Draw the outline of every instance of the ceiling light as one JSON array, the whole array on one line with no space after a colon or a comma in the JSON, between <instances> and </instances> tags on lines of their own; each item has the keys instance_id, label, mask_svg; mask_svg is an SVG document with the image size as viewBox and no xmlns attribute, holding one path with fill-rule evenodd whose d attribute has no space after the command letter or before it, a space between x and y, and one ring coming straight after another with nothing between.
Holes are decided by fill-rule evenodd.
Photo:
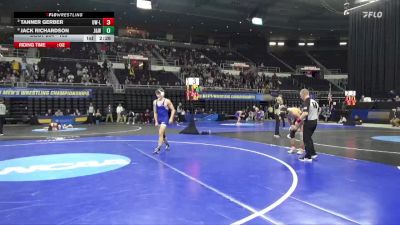
<instances>
[{"instance_id":1,"label":"ceiling light","mask_svg":"<svg viewBox=\"0 0 400 225\"><path fill-rule=\"evenodd\" d=\"M150 0L137 0L137 8L148 10L151 10L152 8L152 4Z\"/></svg>"},{"instance_id":2,"label":"ceiling light","mask_svg":"<svg viewBox=\"0 0 400 225\"><path fill-rule=\"evenodd\" d=\"M263 25L263 21L262 18L257 17L253 17L252 20L252 24L257 25Z\"/></svg>"}]
</instances>

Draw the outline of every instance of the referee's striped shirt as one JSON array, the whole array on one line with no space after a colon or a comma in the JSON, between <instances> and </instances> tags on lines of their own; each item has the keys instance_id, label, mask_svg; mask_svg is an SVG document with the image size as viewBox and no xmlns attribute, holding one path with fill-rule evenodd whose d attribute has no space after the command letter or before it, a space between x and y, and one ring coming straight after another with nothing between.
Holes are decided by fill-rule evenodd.
<instances>
[{"instance_id":1,"label":"referee's striped shirt","mask_svg":"<svg viewBox=\"0 0 400 225\"><path fill-rule=\"evenodd\" d=\"M304 102L302 107L302 111L304 112L308 112L308 116L305 119L305 121L317 121L318 119L318 112L319 106L317 102L313 99L307 98Z\"/></svg>"}]
</instances>

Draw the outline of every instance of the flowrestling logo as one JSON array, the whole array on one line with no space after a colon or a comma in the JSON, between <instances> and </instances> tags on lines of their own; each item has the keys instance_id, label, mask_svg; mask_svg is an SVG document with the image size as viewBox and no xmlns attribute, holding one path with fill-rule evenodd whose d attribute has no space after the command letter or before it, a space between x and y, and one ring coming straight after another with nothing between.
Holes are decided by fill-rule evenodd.
<instances>
[{"instance_id":1,"label":"flowrestling logo","mask_svg":"<svg viewBox=\"0 0 400 225\"><path fill-rule=\"evenodd\" d=\"M119 155L91 153L81 153L77 154L66 154L44 155L20 158L2 161L0 161L0 181L31 181L52 180L70 178L96 174L118 169L127 165L130 164L130 159L124 156Z\"/></svg>"},{"instance_id":2,"label":"flowrestling logo","mask_svg":"<svg viewBox=\"0 0 400 225\"><path fill-rule=\"evenodd\" d=\"M375 18L379 19L383 17L383 12L381 11L375 12L377 11L366 11L362 12L363 14L363 18Z\"/></svg>"}]
</instances>

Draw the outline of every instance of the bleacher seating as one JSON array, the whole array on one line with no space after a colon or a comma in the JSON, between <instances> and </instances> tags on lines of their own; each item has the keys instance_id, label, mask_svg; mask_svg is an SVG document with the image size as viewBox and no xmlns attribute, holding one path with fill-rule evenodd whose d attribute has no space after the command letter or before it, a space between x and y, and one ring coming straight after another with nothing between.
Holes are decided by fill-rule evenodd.
<instances>
[{"instance_id":1,"label":"bleacher seating","mask_svg":"<svg viewBox=\"0 0 400 225\"><path fill-rule=\"evenodd\" d=\"M293 76L293 79L297 80L304 88L307 88L311 90L318 91L329 91L330 86L330 82L329 81L324 79L314 78L308 77L304 75L296 75L298 76ZM334 91L340 91L335 85L331 85L331 90Z\"/></svg>"},{"instance_id":2,"label":"bleacher seating","mask_svg":"<svg viewBox=\"0 0 400 225\"><path fill-rule=\"evenodd\" d=\"M184 86L184 78L189 77L199 77L204 90L211 89L225 91L234 87L236 92L255 92L265 90L282 93L286 104L290 106L297 106L302 104L297 91L301 88L306 87L313 91L328 91L330 84L327 80L311 78L305 76L277 77L272 78L265 75L257 76L258 69L252 66L238 75L232 75L221 70L220 64L227 61L248 62L248 58L253 61L259 66L280 68L280 72L289 71L289 69L275 58L267 53L260 51L238 53L232 50L213 48L174 47L165 45L161 46L138 41L134 42L119 42L98 45L86 43L77 45L73 44L71 49L48 49L40 50L41 59L36 70L37 74L26 81L56 82L58 88L65 83L79 83L83 85L110 83L108 77L108 70L97 64L97 59L103 58L100 54L112 56L123 56L129 54L134 54L155 57L161 56L167 60L176 61L181 68L180 74L162 71L150 71L151 59L145 66L135 69L134 73L126 69L113 69L120 84L126 85L125 93L120 99L125 105L126 109L141 112L151 108L151 103L154 98L154 87L140 87L135 85L174 86ZM116 98L111 87L105 87L105 89L95 89L92 98L84 99L72 99L68 98L52 99L6 99L7 106L12 114L17 116L30 115L43 115L49 109L57 110L78 109L85 113L89 102L93 101L94 105L102 111L109 104L113 104ZM250 107L257 103L250 101L200 101L195 103L196 107L211 109L216 112L232 114L237 110ZM329 69L339 68L345 70L347 66L345 51L333 51L333 63L330 57L331 52L314 52L310 53ZM298 65L315 65L303 51L287 51L283 50L272 53L295 68ZM10 63L0 62L0 80L14 83L20 81L20 71L13 73L13 67ZM167 96L176 104L181 101L186 108L188 104L185 98L184 87L173 87L176 89L168 89ZM332 91L338 91L336 87L332 84ZM217 65L210 65L210 60L214 61ZM287 92L283 90L297 90L294 92ZM128 63L125 61L118 61L117 63Z\"/></svg>"},{"instance_id":3,"label":"bleacher seating","mask_svg":"<svg viewBox=\"0 0 400 225\"><path fill-rule=\"evenodd\" d=\"M310 51L310 54L315 58L328 69L340 69L342 73L346 73L348 72L347 67L348 62L347 61L347 50L330 50L328 51Z\"/></svg>"},{"instance_id":4,"label":"bleacher seating","mask_svg":"<svg viewBox=\"0 0 400 225\"><path fill-rule=\"evenodd\" d=\"M138 70L135 71L134 75L131 75L127 69L122 70L117 68L114 72L120 84L127 85L131 84L142 85L159 85L174 86L178 86L183 85L177 76L171 72L160 71Z\"/></svg>"},{"instance_id":5,"label":"bleacher seating","mask_svg":"<svg viewBox=\"0 0 400 225\"><path fill-rule=\"evenodd\" d=\"M42 58L38 65L39 69L38 73L38 81L43 81L65 83L89 83L106 84L107 80L107 71L100 66L96 63L88 63L72 61L61 61L56 59L52 59Z\"/></svg>"},{"instance_id":6,"label":"bleacher seating","mask_svg":"<svg viewBox=\"0 0 400 225\"><path fill-rule=\"evenodd\" d=\"M248 60L244 58L236 52L234 51L221 49L209 48L205 48L207 49L203 49L200 51L204 54L214 62L219 65L220 64L227 61L244 62L248 62Z\"/></svg>"},{"instance_id":7,"label":"bleacher seating","mask_svg":"<svg viewBox=\"0 0 400 225\"><path fill-rule=\"evenodd\" d=\"M120 55L135 54L139 55L150 56L151 54L151 50L155 47L154 45L143 42L116 42L112 43L105 43L101 45L101 52L107 55Z\"/></svg>"},{"instance_id":8,"label":"bleacher seating","mask_svg":"<svg viewBox=\"0 0 400 225\"><path fill-rule=\"evenodd\" d=\"M51 57L61 58L82 59L98 59L98 53L97 48L95 43L71 43L71 47L70 48L50 49L41 49L40 52L40 57Z\"/></svg>"},{"instance_id":9,"label":"bleacher seating","mask_svg":"<svg viewBox=\"0 0 400 225\"><path fill-rule=\"evenodd\" d=\"M287 51L277 51L273 52L274 55L278 57L286 63L290 65L292 68L296 69L296 66L300 65L301 66L311 66L316 64L308 57L304 51L293 51L289 50Z\"/></svg>"},{"instance_id":10,"label":"bleacher seating","mask_svg":"<svg viewBox=\"0 0 400 225\"><path fill-rule=\"evenodd\" d=\"M241 50L241 53L252 60L254 62L258 65L256 66L265 67L276 67L280 68L280 72L291 72L289 68L288 68L283 64L275 58L268 53L264 51L248 50L249 51L243 50Z\"/></svg>"}]
</instances>

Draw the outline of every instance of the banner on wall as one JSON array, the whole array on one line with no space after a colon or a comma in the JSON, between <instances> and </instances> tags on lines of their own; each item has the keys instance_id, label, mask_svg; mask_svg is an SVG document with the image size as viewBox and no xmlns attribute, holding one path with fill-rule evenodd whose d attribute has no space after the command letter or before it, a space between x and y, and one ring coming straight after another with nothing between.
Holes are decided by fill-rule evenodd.
<instances>
[{"instance_id":1,"label":"banner on wall","mask_svg":"<svg viewBox=\"0 0 400 225\"><path fill-rule=\"evenodd\" d=\"M251 101L269 101L273 98L272 97L271 95L252 93L239 93L219 92L201 92L199 96L199 100L230 100Z\"/></svg>"},{"instance_id":2,"label":"banner on wall","mask_svg":"<svg viewBox=\"0 0 400 225\"><path fill-rule=\"evenodd\" d=\"M46 88L0 88L0 97L7 98L87 98L91 97L92 93L92 89L66 89Z\"/></svg>"}]
</instances>

